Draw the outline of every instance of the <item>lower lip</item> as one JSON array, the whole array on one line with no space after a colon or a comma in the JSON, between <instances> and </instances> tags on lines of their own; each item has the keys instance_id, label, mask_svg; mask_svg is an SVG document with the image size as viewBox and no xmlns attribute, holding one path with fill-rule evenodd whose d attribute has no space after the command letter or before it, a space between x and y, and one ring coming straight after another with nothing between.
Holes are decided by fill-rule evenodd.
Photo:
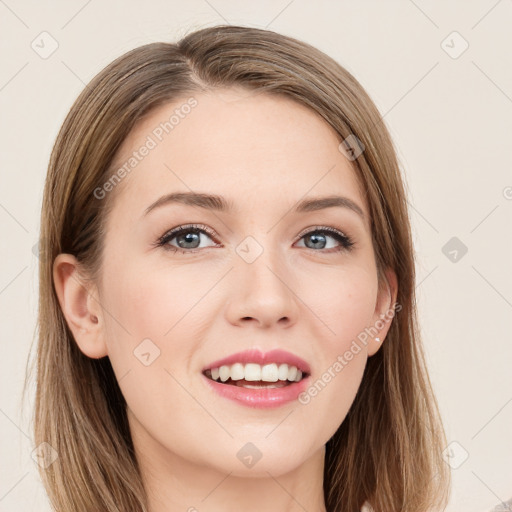
<instances>
[{"instance_id":1,"label":"lower lip","mask_svg":"<svg viewBox=\"0 0 512 512\"><path fill-rule=\"evenodd\" d=\"M232 400L249 407L266 409L271 408L275 408L296 400L301 393L306 389L309 380L309 376L286 386L281 388L271 388L251 389L220 383L209 378L203 374L202 376L216 393L225 398Z\"/></svg>"}]
</instances>

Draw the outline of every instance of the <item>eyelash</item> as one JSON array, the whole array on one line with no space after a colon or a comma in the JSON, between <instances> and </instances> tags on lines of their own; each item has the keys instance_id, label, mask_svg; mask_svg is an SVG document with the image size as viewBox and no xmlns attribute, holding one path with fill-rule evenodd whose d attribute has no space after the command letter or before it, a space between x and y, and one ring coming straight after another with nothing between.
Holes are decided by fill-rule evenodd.
<instances>
[{"instance_id":1,"label":"eyelash","mask_svg":"<svg viewBox=\"0 0 512 512\"><path fill-rule=\"evenodd\" d=\"M169 245L168 244L169 241L184 233L191 232L196 232L207 234L215 241L216 236L214 232L204 225L191 224L189 225L181 225L174 228L162 235L154 244L153 246L162 247L166 250L174 253L178 252L183 253L196 253L202 249L184 249ZM327 234L338 241L341 245L337 248L331 248L327 250L323 249L319 250L314 249L310 249L311 251L329 253L337 253L343 251L351 251L355 244L352 238L333 228L322 226L318 226L300 236L299 240L313 233L318 233Z\"/></svg>"}]
</instances>

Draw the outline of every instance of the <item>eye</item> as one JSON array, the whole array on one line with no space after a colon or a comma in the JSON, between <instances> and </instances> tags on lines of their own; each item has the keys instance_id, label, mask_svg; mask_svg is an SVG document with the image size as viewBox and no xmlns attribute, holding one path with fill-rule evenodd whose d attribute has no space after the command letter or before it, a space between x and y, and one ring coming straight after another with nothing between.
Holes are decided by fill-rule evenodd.
<instances>
[{"instance_id":1,"label":"eye","mask_svg":"<svg viewBox=\"0 0 512 512\"><path fill-rule=\"evenodd\" d=\"M322 252L338 252L346 250L350 251L354 245L354 242L349 236L345 235L336 229L327 227L317 227L314 229L309 231L301 236L301 239L309 240L311 246L306 245L307 248L316 249L325 249L327 244L326 240L329 238L336 240L340 245L337 247L329 247L326 249L334 249Z\"/></svg>"},{"instance_id":2,"label":"eye","mask_svg":"<svg viewBox=\"0 0 512 512\"><path fill-rule=\"evenodd\" d=\"M154 245L158 246L170 251L184 253L194 253L198 251L201 240L201 235L205 235L209 238L215 238L214 232L205 226L192 224L179 226L172 229L159 238ZM350 251L355 244L349 236L345 235L336 229L328 227L318 227L301 235L300 240L304 239L309 241L309 245L304 245L304 247L315 250L320 249L324 252L332 253L330 252ZM332 247L326 247L328 238L335 240L340 245ZM170 243L175 240L177 241L177 246Z\"/></svg>"},{"instance_id":3,"label":"eye","mask_svg":"<svg viewBox=\"0 0 512 512\"><path fill-rule=\"evenodd\" d=\"M162 246L165 250L176 251L183 253L197 252L196 249L201 240L201 235L206 235L209 237L215 237L214 233L206 226L192 225L187 225L185 226L178 226L161 236L156 243L157 246ZM170 241L176 239L178 246L170 245Z\"/></svg>"}]
</instances>

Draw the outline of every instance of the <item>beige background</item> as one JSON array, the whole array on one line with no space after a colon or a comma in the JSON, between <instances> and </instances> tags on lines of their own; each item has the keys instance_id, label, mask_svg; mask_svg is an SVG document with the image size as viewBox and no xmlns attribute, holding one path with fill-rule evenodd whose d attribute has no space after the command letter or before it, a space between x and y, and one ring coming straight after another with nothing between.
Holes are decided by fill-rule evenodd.
<instances>
[{"instance_id":1,"label":"beige background","mask_svg":"<svg viewBox=\"0 0 512 512\"><path fill-rule=\"evenodd\" d=\"M510 0L449 1L317 1L293 0L249 2L226 0L101 2L97 0L50 1L44 3L0 0L0 33L2 53L0 76L0 185L0 300L2 356L0 360L0 510L45 512L50 510L31 455L31 395L25 412L20 409L21 389L37 312L37 259L32 250L37 241L42 190L50 151L59 128L71 104L87 82L115 57L134 47L152 41L173 41L192 29L226 22L270 29L305 40L326 52L352 72L374 99L392 133L407 180L417 258L417 288L421 322L431 374L451 444L446 453L453 470L453 490L448 512L484 512L512 497L512 234L512 156L510 149L512 122L512 86L511 45L512 4ZM454 243L459 245L457 262L454 258ZM462 255L461 243L469 249Z\"/></svg>"}]
</instances>

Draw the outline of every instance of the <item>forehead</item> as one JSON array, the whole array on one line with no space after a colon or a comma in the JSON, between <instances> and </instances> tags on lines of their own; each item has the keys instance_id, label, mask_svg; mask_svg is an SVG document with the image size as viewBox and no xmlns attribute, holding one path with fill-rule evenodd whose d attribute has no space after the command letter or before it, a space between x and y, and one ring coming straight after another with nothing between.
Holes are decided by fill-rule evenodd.
<instances>
[{"instance_id":1,"label":"forehead","mask_svg":"<svg viewBox=\"0 0 512 512\"><path fill-rule=\"evenodd\" d=\"M341 139L331 126L312 110L286 97L234 88L198 93L192 93L156 109L138 123L122 144L112 168L114 172L123 165L128 172L115 189L116 203L128 203L142 214L147 207L165 193L198 191L225 196L232 204L234 212L242 213L244 206L266 207L270 204L295 202L307 196L340 194L358 203L367 215L367 208L352 164L339 149Z\"/></svg>"}]
</instances>

